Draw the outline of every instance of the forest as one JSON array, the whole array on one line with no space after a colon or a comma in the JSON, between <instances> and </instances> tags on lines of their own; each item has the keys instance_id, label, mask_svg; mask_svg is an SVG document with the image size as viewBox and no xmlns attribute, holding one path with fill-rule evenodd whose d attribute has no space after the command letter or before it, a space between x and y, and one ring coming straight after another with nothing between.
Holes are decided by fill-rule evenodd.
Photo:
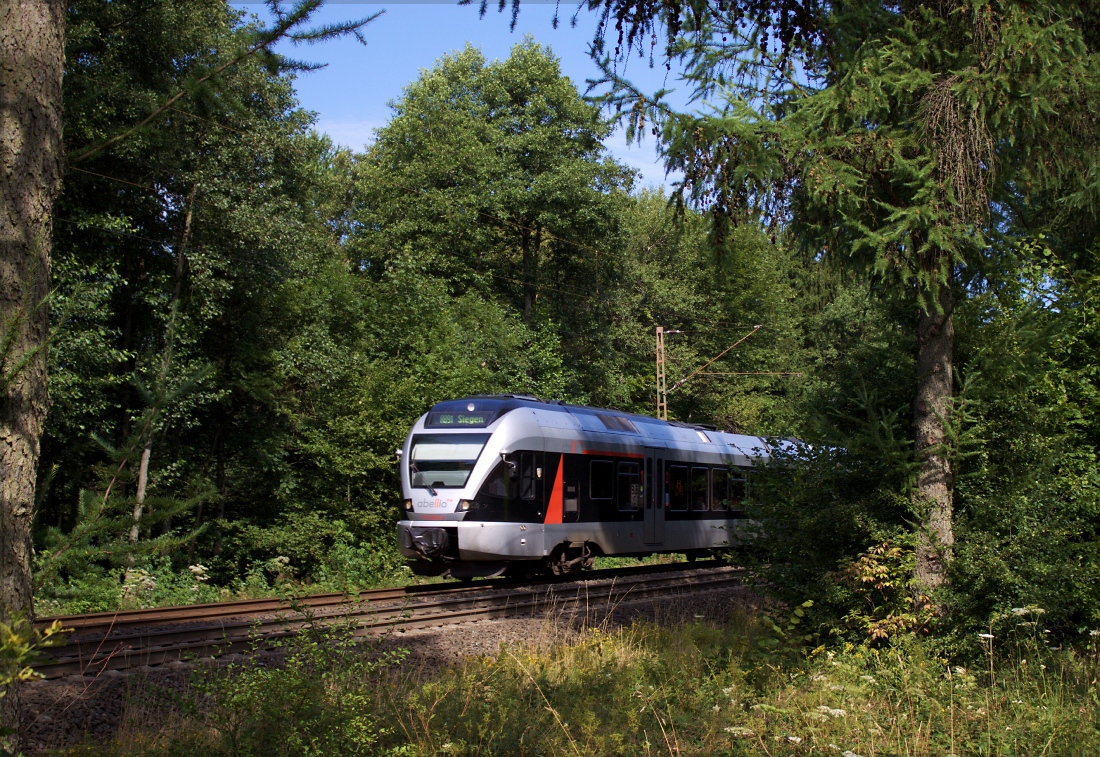
<instances>
[{"instance_id":1,"label":"forest","mask_svg":"<svg viewBox=\"0 0 1100 757\"><path fill-rule=\"evenodd\" d=\"M309 67L270 51L276 41L373 34L370 17L335 27L310 26L316 2L281 4L267 23L220 0L71 0L64 5L57 190L45 254L49 293L28 307L32 263L5 270L3 319L4 435L14 429L24 372L48 382L28 517L5 515L3 548L19 553L15 527L27 529L33 612L37 616L262 595L287 589L343 591L403 581L407 571L393 541L400 494L394 452L418 417L437 401L475 394L512 393L654 414L654 328L668 329L669 386L743 338L727 356L668 395L670 418L796 441L782 472L758 471L753 517L766 525L748 558L783 606L806 607L807 649L845 644L881 650L918 640L931 658L972 661L979 632L998 638L1025 612L1042 613L1045 649L1093 649L1100 620L1100 9L1088 0L896 2L589 0L576 10L602 18L593 50L605 76L591 85L564 77L552 49L520 38L506 60L489 60L474 46L444 53L391 104L391 118L361 153L332 144L296 99L295 82ZM615 128L658 145L668 167L685 177L670 194L645 186L603 146ZM683 113L619 75L626 58L682 61L695 108ZM4 594L3 622L27 605ZM20 347L28 323L44 348Z\"/></svg>"},{"instance_id":2,"label":"forest","mask_svg":"<svg viewBox=\"0 0 1100 757\"><path fill-rule=\"evenodd\" d=\"M72 166L56 205L49 412L43 437L34 528L38 606L102 611L122 600L128 568L189 576L188 565L203 565L211 587L287 578L305 581L378 581L400 569L393 533L400 495L394 453L417 418L436 401L470 394L512 392L651 413L655 403L653 328L660 323L686 333L669 344L669 363L687 371L761 323L764 328L739 350L734 370L796 372L824 356L803 324L794 294L816 277L778 237L745 227L714 248L705 215L634 185L631 172L609 158L602 144L613 124L561 71L550 49L520 40L506 61L488 61L473 47L444 54L433 69L408 85L373 145L362 155L333 147L295 102L292 75L251 62L163 115L159 124ZM177 62L230 46L247 20L221 4L160 4L133 22L123 6L95 2L70 10L65 96L66 152L74 156L135 113L168 97L184 76ZM674 416L771 434L801 434L800 405L810 384L795 377L747 377L735 382L698 381L671 395ZM147 470L137 531L131 532L143 467Z\"/></svg>"}]
</instances>

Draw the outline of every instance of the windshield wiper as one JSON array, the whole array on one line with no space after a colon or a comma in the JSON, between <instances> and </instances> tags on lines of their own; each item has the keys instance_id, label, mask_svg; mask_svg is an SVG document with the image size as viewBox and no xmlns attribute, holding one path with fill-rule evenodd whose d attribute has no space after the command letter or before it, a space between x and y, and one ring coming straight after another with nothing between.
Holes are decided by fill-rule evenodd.
<instances>
[{"instance_id":1,"label":"windshield wiper","mask_svg":"<svg viewBox=\"0 0 1100 757\"><path fill-rule=\"evenodd\" d=\"M421 472L415 462L410 461L409 466L411 471L416 474L423 476ZM438 496L437 492L432 486L428 484L424 484L424 488L428 490L432 496Z\"/></svg>"}]
</instances>

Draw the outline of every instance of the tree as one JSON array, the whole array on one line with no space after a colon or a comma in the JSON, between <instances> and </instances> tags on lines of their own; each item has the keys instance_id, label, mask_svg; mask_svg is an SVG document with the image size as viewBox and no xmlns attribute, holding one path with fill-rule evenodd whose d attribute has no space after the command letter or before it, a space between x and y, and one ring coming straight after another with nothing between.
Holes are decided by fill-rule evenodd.
<instances>
[{"instance_id":1,"label":"tree","mask_svg":"<svg viewBox=\"0 0 1100 757\"><path fill-rule=\"evenodd\" d=\"M561 285L563 269L580 264L591 278L596 272L597 240L612 235L617 202L630 184L630 172L606 157L601 141L611 130L596 108L584 101L549 50L528 39L514 47L508 60L486 63L480 51L470 47L441 59L437 66L408 87L394 107L394 116L359 164L362 199L357 219L362 227L380 231L356 237L364 260L381 262L410 243L431 261L431 270L488 290L508 293L531 326L536 320L540 287L547 279Z\"/></svg>"},{"instance_id":2,"label":"tree","mask_svg":"<svg viewBox=\"0 0 1100 757\"><path fill-rule=\"evenodd\" d=\"M918 466L911 484L912 511L919 522L916 569L918 602L945 582L953 543L953 468L949 451L956 428L953 411L955 381L953 312L968 293L1014 276L1014 246L1008 234L1033 195L1058 197L1063 208L1096 209L1097 135L1092 114L1097 108L1098 56L1082 32L1083 6L1069 2L857 3L834 7L814 0L744 0L732 3L666 3L656 6L611 0L588 4L619 22L619 56L627 53L663 21L668 29L668 52L686 59L695 96L714 104L709 112L678 114L663 106L661 93L647 98L616 75L612 63L605 63L611 103L626 110L635 135L654 123L671 167L684 170L683 197L716 213L719 236L728 221L753 219L789 227L811 255L833 257L913 298L916 384L911 404L913 447Z\"/></svg>"},{"instance_id":3,"label":"tree","mask_svg":"<svg viewBox=\"0 0 1100 757\"><path fill-rule=\"evenodd\" d=\"M0 469L4 470L0 493L0 621L17 612L33 615L31 588L31 530L35 499L40 439L47 410L46 376L49 321L46 298L51 286L51 251L54 233L53 202L61 187L61 169L65 151L62 141L62 80L67 12L87 11L92 3L69 5L45 0L6 3L0 13L4 82L0 98L0 154L3 166L0 217L0 389ZM302 0L288 9L275 0L267 4L274 18L272 25L243 27L226 39L226 48L191 59L192 69L177 70L174 92L159 101L137 103L122 119L76 135L87 141L76 154L69 153L69 163L95 167L95 159L121 147L191 95L210 95L220 77L246 62L259 61L272 72L309 68L268 51L281 38L307 44L350 33L355 35L370 19L309 29L305 27L321 0ZM124 25L138 22L148 7L130 8L126 3L100 3L100 10ZM5 726L14 722L19 702L14 694L0 700L0 715ZM87 66L94 54L74 60L76 67Z\"/></svg>"},{"instance_id":4,"label":"tree","mask_svg":"<svg viewBox=\"0 0 1100 757\"><path fill-rule=\"evenodd\" d=\"M64 49L65 4L56 0L32 0L6 4L0 11L0 65L5 74L0 93L0 339L0 587L0 622L10 623L15 615L33 616L30 567L32 522L40 436L47 409L46 362L45 346L49 325L47 302L49 283L53 201L60 187L62 156L61 86ZM14 690L0 700L0 728L18 728L18 696ZM5 746L17 747L18 735Z\"/></svg>"},{"instance_id":5,"label":"tree","mask_svg":"<svg viewBox=\"0 0 1100 757\"><path fill-rule=\"evenodd\" d=\"M456 296L474 292L514 309L534 331L552 329L562 345L570 399L651 412L654 405L653 330L658 322L694 333L670 346L679 367L696 366L731 344L731 325L768 323L769 332L740 351L742 370L780 371L791 364L756 352L777 346L787 297L780 282L783 250L752 229L732 236L717 259L705 246L706 218L664 207L668 199L647 193L628 195L627 172L607 158L599 140L609 135L609 126L561 72L550 51L528 40L514 47L508 60L487 63L472 47L447 56L410 86L394 107L394 117L356 164L359 190L351 248L366 277L378 276L394 258L415 252L428 274L446 281ZM681 418L718 418L734 427L764 426L779 429L781 411L768 398L784 393L767 377L717 381L703 376L674 397ZM747 392L729 385L754 382L763 390L754 408Z\"/></svg>"},{"instance_id":6,"label":"tree","mask_svg":"<svg viewBox=\"0 0 1100 757\"><path fill-rule=\"evenodd\" d=\"M236 490L230 487L235 452L264 436L268 445L257 465L270 465L286 432L269 380L274 351L285 337L277 317L282 284L297 273L299 250L335 249L333 234L314 206L318 163L327 147L309 133L311 118L296 105L289 75L310 67L269 52L274 41L314 42L357 31L372 18L314 29L305 27L318 1L272 5L274 20L267 27L221 1L145 3L83 1L70 4L66 78L66 146L74 164L59 202L55 242L55 296L70 317L60 326L50 362L53 404L44 445L49 485L42 487L36 537L40 548L74 528L84 489L98 485L107 455L92 433L112 447L125 446L145 408L137 383L167 391L208 364L215 369L192 391L161 410L155 446L129 459L112 494L132 499L141 476L138 460L149 460L148 485L190 500L213 484L218 498L196 505L196 523L222 517ZM247 502L232 502L242 510L272 506L273 477L246 464L240 478ZM145 508L138 533L144 538L172 529L171 518Z\"/></svg>"}]
</instances>

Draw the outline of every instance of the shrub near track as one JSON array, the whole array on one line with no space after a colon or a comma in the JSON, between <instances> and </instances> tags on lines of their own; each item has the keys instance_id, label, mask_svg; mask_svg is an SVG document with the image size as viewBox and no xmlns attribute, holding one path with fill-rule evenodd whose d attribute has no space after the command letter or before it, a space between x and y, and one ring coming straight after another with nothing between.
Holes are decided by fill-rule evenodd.
<instances>
[{"instance_id":1,"label":"shrub near track","mask_svg":"<svg viewBox=\"0 0 1100 757\"><path fill-rule=\"evenodd\" d=\"M419 755L803 755L810 754L863 755L1088 755L1100 753L1097 650L1053 650L1044 644L1040 628L1024 619L1019 638L974 638L978 663L968 670L934 656L923 642L910 639L880 650L848 644L833 651L785 649L759 643L775 637L770 622L741 616L720 627L700 622L665 627L646 623L618 629L594 628L564 635L554 626L541 640L441 669L353 646L345 631L306 631L288 647L283 665L244 664L200 671L190 692L158 716L155 728L135 705L116 743L81 751L88 754L334 755L353 754Z\"/></svg>"}]
</instances>

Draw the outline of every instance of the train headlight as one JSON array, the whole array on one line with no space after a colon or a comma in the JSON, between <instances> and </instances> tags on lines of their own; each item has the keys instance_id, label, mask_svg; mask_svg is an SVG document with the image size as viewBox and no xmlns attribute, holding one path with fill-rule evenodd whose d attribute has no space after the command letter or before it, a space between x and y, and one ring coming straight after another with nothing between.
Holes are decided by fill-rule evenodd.
<instances>
[{"instance_id":1,"label":"train headlight","mask_svg":"<svg viewBox=\"0 0 1100 757\"><path fill-rule=\"evenodd\" d=\"M404 502L404 509L407 511L413 511L413 501L410 499L406 499Z\"/></svg>"},{"instance_id":2,"label":"train headlight","mask_svg":"<svg viewBox=\"0 0 1100 757\"><path fill-rule=\"evenodd\" d=\"M466 511L470 510L473 504L470 500L460 500L459 505L459 509L462 511Z\"/></svg>"}]
</instances>

